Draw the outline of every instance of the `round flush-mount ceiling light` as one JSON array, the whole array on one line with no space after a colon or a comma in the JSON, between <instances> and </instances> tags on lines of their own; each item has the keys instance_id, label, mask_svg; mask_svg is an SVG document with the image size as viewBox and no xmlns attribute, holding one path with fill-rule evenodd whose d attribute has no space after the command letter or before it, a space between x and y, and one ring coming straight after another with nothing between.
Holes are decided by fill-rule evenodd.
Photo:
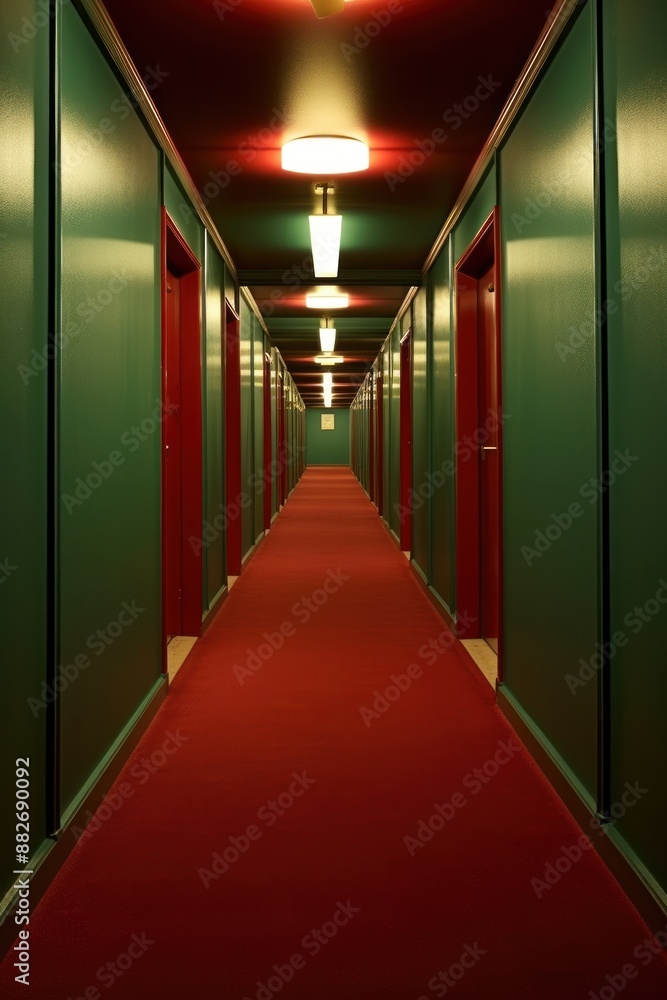
<instances>
[{"instance_id":1,"label":"round flush-mount ceiling light","mask_svg":"<svg viewBox=\"0 0 667 1000\"><path fill-rule=\"evenodd\" d=\"M328 175L360 171L369 168L369 148L363 141L349 137L319 135L296 138L286 143L282 148L282 169L290 171L318 175Z\"/></svg>"}]
</instances>

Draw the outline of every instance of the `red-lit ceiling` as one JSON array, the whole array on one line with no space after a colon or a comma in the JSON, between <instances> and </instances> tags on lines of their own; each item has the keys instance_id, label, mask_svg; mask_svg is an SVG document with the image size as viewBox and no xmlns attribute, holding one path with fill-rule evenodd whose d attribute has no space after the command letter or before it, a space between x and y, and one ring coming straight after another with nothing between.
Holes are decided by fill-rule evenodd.
<instances>
[{"instance_id":1,"label":"red-lit ceiling","mask_svg":"<svg viewBox=\"0 0 667 1000\"><path fill-rule=\"evenodd\" d=\"M351 402L362 373L374 359L410 283L414 281L470 170L549 15L552 2L542 0L351 0L341 14L317 20L308 0L144 0L107 0L106 6L141 75L154 71L152 96L240 271L266 317L267 325L307 402L320 402L321 369L311 361L318 348L319 315L305 308L310 248L307 216L316 206L315 182L329 179L335 186L332 208L344 215L339 286L352 296L336 347L347 359L333 374L337 402ZM369 171L327 178L285 173L280 168L280 146L291 137L320 133L352 135L369 142L372 162Z\"/></svg>"}]
</instances>

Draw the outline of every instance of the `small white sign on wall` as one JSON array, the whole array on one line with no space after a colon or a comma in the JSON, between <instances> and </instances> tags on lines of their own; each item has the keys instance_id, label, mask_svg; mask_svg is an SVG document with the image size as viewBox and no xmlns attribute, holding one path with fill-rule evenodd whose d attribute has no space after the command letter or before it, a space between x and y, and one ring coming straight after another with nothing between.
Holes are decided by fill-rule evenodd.
<instances>
[{"instance_id":1,"label":"small white sign on wall","mask_svg":"<svg viewBox=\"0 0 667 1000\"><path fill-rule=\"evenodd\" d=\"M331 414L321 414L321 430L335 430L335 416L332 412Z\"/></svg>"}]
</instances>

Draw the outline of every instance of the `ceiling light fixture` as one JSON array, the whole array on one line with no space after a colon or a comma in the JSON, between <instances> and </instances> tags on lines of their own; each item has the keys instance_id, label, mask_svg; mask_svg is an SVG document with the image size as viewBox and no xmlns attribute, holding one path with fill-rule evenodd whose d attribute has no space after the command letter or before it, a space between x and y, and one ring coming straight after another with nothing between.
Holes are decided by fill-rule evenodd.
<instances>
[{"instance_id":1,"label":"ceiling light fixture","mask_svg":"<svg viewBox=\"0 0 667 1000\"><path fill-rule=\"evenodd\" d=\"M336 332L337 332L335 328L322 328L319 333L321 349L323 353L329 353L333 352L335 348Z\"/></svg>"},{"instance_id":2,"label":"ceiling light fixture","mask_svg":"<svg viewBox=\"0 0 667 1000\"><path fill-rule=\"evenodd\" d=\"M322 366L332 366L338 364L342 364L344 360L343 356L331 354L321 354L314 357L314 362Z\"/></svg>"},{"instance_id":3,"label":"ceiling light fixture","mask_svg":"<svg viewBox=\"0 0 667 1000\"><path fill-rule=\"evenodd\" d=\"M314 273L315 278L336 277L338 272L342 227L342 215L328 215L328 192L333 191L333 187L326 183L316 185L315 191L322 194L322 215L309 215L309 221Z\"/></svg>"},{"instance_id":4,"label":"ceiling light fixture","mask_svg":"<svg viewBox=\"0 0 667 1000\"><path fill-rule=\"evenodd\" d=\"M328 318L323 320L323 324L320 329L319 333L321 349L323 353L330 353L334 351L337 330L329 325L330 321Z\"/></svg>"},{"instance_id":5,"label":"ceiling light fixture","mask_svg":"<svg viewBox=\"0 0 667 1000\"><path fill-rule=\"evenodd\" d=\"M349 296L345 294L327 294L314 293L306 295L306 307L314 309L325 310L341 308L347 308L349 305Z\"/></svg>"},{"instance_id":6,"label":"ceiling light fixture","mask_svg":"<svg viewBox=\"0 0 667 1000\"><path fill-rule=\"evenodd\" d=\"M360 171L369 168L369 149L366 143L354 138L338 136L315 135L297 138L286 143L282 148L281 160L283 169L294 172L327 175Z\"/></svg>"}]
</instances>

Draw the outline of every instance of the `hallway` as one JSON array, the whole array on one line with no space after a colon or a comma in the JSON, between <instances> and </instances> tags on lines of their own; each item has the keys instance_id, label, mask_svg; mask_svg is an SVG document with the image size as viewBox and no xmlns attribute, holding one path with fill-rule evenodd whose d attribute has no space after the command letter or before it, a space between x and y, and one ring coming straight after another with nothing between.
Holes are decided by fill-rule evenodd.
<instances>
[{"instance_id":1,"label":"hallway","mask_svg":"<svg viewBox=\"0 0 667 1000\"><path fill-rule=\"evenodd\" d=\"M667 963L642 944L650 933L594 852L578 848L580 831L495 705L493 691L432 607L364 492L346 467L309 468L213 622L177 675L168 698L115 783L102 808L31 918L31 996L38 1000L95 999L113 987L115 999L194 998L201 1000L267 1000L279 993L290 1000L412 1000L444 996L536 1000L623 996L651 1000L667 996ZM19 996L10 957L5 959L0 980L3 996Z\"/></svg>"}]
</instances>

